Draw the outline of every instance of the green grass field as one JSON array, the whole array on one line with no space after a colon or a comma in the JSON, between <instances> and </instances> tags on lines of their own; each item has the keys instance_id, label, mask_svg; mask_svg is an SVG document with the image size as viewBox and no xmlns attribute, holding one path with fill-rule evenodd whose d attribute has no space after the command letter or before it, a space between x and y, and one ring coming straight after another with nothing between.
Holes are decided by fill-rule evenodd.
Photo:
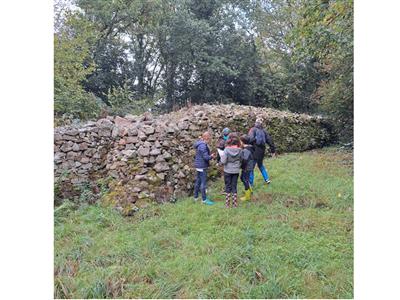
<instances>
[{"instance_id":1,"label":"green grass field","mask_svg":"<svg viewBox=\"0 0 400 300\"><path fill-rule=\"evenodd\" d=\"M252 203L240 203L237 209L224 209L223 197L220 193L223 185L222 179L209 187L209 195L218 202L213 206L206 206L191 199L181 199L175 204L155 205L139 211L134 217L122 217L112 209L94 205L72 209L68 204L55 212L54 297L59 298L353 298L353 178L352 153L334 148L327 148L322 150L282 155L274 159L264 160L273 182L268 186L262 183L260 173L256 170L256 187Z\"/></svg>"}]
</instances>

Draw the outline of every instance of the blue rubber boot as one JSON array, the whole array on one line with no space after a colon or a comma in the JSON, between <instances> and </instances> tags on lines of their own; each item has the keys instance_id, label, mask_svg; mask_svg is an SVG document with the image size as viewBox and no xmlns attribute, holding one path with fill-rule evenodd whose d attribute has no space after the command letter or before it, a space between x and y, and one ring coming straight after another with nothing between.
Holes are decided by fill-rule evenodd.
<instances>
[{"instance_id":1,"label":"blue rubber boot","mask_svg":"<svg viewBox=\"0 0 400 300\"><path fill-rule=\"evenodd\" d=\"M268 173L265 167L262 165L260 169L261 172L263 177L264 181L268 183L270 182L269 178Z\"/></svg>"},{"instance_id":2,"label":"blue rubber boot","mask_svg":"<svg viewBox=\"0 0 400 300\"><path fill-rule=\"evenodd\" d=\"M215 204L215 202L207 198L206 199L206 200L201 201L204 203L202 204L211 205Z\"/></svg>"}]
</instances>

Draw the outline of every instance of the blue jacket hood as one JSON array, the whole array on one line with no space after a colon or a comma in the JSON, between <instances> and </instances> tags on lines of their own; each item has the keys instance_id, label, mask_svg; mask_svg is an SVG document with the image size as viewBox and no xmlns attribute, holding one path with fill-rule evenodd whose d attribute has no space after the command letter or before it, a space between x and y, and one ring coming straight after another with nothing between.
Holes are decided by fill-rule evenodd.
<instances>
[{"instance_id":1,"label":"blue jacket hood","mask_svg":"<svg viewBox=\"0 0 400 300\"><path fill-rule=\"evenodd\" d=\"M206 143L202 140L198 140L193 144L195 145L193 145L196 150L201 144L205 144Z\"/></svg>"}]
</instances>

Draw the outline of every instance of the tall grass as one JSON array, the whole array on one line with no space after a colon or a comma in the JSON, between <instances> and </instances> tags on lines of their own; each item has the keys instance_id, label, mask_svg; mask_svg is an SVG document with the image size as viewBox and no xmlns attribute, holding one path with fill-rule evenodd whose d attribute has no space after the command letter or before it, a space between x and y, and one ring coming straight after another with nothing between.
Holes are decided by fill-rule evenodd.
<instances>
[{"instance_id":1,"label":"tall grass","mask_svg":"<svg viewBox=\"0 0 400 300\"><path fill-rule=\"evenodd\" d=\"M56 214L55 235L55 297L60 298L300 298L353 298L353 199L352 154L332 148L324 150L283 155L265 162L273 182L268 186L261 182L260 174L256 170L256 185L253 203L240 204L238 209L225 209L221 192L223 184L221 180L209 187L209 195L218 202L213 206L205 206L190 199L181 199L176 204L155 205L138 212L134 217L124 218L110 208L92 205L75 210L68 205Z\"/></svg>"}]
</instances>

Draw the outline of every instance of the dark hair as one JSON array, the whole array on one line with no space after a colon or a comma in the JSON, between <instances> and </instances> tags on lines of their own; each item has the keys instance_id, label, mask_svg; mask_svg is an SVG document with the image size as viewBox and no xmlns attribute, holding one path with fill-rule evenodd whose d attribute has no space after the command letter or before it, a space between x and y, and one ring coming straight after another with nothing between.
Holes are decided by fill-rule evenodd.
<instances>
[{"instance_id":1,"label":"dark hair","mask_svg":"<svg viewBox=\"0 0 400 300\"><path fill-rule=\"evenodd\" d=\"M241 143L239 137L235 134L230 134L228 139L226 143L228 147L229 146L235 145L240 147L241 145Z\"/></svg>"},{"instance_id":2,"label":"dark hair","mask_svg":"<svg viewBox=\"0 0 400 300\"><path fill-rule=\"evenodd\" d=\"M250 140L248 135L247 134L243 134L240 138L240 139L243 144L249 144L249 142Z\"/></svg>"}]
</instances>

